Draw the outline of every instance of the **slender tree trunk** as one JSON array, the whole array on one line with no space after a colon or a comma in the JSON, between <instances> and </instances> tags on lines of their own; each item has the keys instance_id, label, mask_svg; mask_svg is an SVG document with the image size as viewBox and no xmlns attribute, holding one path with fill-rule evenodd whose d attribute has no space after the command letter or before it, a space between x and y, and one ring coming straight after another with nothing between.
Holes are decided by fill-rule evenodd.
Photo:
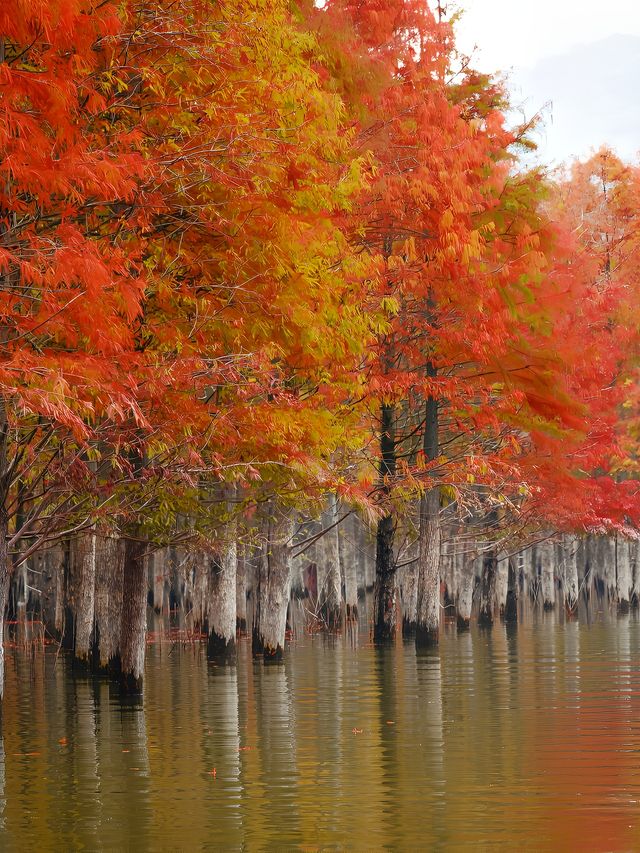
<instances>
[{"instance_id":1,"label":"slender tree trunk","mask_svg":"<svg viewBox=\"0 0 640 853\"><path fill-rule=\"evenodd\" d=\"M510 558L506 557L507 567L507 590L504 611L504 619L506 623L511 624L517 623L518 617L518 603L520 583L520 573L517 566L518 557Z\"/></svg>"},{"instance_id":2,"label":"slender tree trunk","mask_svg":"<svg viewBox=\"0 0 640 853\"><path fill-rule=\"evenodd\" d=\"M506 610L509 587L509 558L506 552L499 550L497 554L496 575L496 599L500 618L504 620Z\"/></svg>"},{"instance_id":3,"label":"slender tree trunk","mask_svg":"<svg viewBox=\"0 0 640 853\"><path fill-rule=\"evenodd\" d=\"M541 587L543 608L546 610L551 610L555 608L556 601L555 588L555 558L553 544L551 541L547 540L539 544L538 552L541 569Z\"/></svg>"},{"instance_id":4,"label":"slender tree trunk","mask_svg":"<svg viewBox=\"0 0 640 853\"><path fill-rule=\"evenodd\" d=\"M416 647L423 647L437 644L439 639L440 607L440 548L441 540L440 517L440 487L433 484L422 496L420 502L417 605ZM437 400L429 396L425 408L425 422L423 436L423 449L425 460L430 463L437 459L439 450L438 432L439 424ZM428 376L435 377L436 370L430 362L427 369Z\"/></svg>"},{"instance_id":5,"label":"slender tree trunk","mask_svg":"<svg viewBox=\"0 0 640 853\"><path fill-rule=\"evenodd\" d=\"M574 535L565 535L562 540L564 556L564 581L563 585L565 610L571 614L575 613L578 603L579 586L578 575L578 538Z\"/></svg>"},{"instance_id":6,"label":"slender tree trunk","mask_svg":"<svg viewBox=\"0 0 640 853\"><path fill-rule=\"evenodd\" d=\"M357 556L356 523L356 517L352 512L338 528L338 537L341 574L344 580L345 613L347 621L357 621L358 615L358 592L357 569L358 560Z\"/></svg>"},{"instance_id":7,"label":"slender tree trunk","mask_svg":"<svg viewBox=\"0 0 640 853\"><path fill-rule=\"evenodd\" d=\"M247 628L247 573L248 569L247 562L246 546L240 541L237 546L236 592L236 629L238 633L246 634Z\"/></svg>"},{"instance_id":8,"label":"slender tree trunk","mask_svg":"<svg viewBox=\"0 0 640 853\"><path fill-rule=\"evenodd\" d=\"M599 546L601 576L604 583L605 592L611 602L617 602L616 560L616 542L614 536L604 536L600 538Z\"/></svg>"},{"instance_id":9,"label":"slender tree trunk","mask_svg":"<svg viewBox=\"0 0 640 853\"><path fill-rule=\"evenodd\" d=\"M384 644L391 642L395 639L397 614L397 593L396 568L393 550L395 531L395 520L388 511L385 516L378 521L376 539L376 576L374 590L374 642ZM380 471L381 490L385 494L389 493L388 479L395 475L396 464L395 417L395 405L384 403L381 407L381 425L380 446L381 450Z\"/></svg>"},{"instance_id":10,"label":"slender tree trunk","mask_svg":"<svg viewBox=\"0 0 640 853\"><path fill-rule=\"evenodd\" d=\"M0 500L0 700L2 700L4 692L4 644L5 616L7 607L10 581L10 561L7 544L9 529L8 517L6 511L6 491L4 500ZM7 471L6 447L0 434L0 484L3 480L3 472ZM2 401L0 405L4 414ZM0 420L0 430L2 425Z\"/></svg>"},{"instance_id":11,"label":"slender tree trunk","mask_svg":"<svg viewBox=\"0 0 640 853\"><path fill-rule=\"evenodd\" d=\"M267 524L267 540L260 559L255 600L253 638L253 653L263 655L265 661L281 660L284 652L287 614L290 594L291 576L291 543L293 535L293 525L290 512L274 506L274 517L269 518Z\"/></svg>"},{"instance_id":12,"label":"slender tree trunk","mask_svg":"<svg viewBox=\"0 0 640 853\"><path fill-rule=\"evenodd\" d=\"M145 653L146 610L147 602L147 581L144 562L146 543L137 538L125 538L124 553L122 611L120 637L121 687L125 693L140 693L142 689Z\"/></svg>"}]
</instances>

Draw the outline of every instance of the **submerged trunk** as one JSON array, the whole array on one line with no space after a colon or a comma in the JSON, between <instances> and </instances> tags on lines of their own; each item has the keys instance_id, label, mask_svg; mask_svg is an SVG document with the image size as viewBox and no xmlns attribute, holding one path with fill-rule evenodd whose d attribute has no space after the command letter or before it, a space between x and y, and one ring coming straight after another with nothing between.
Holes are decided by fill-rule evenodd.
<instances>
[{"instance_id":1,"label":"submerged trunk","mask_svg":"<svg viewBox=\"0 0 640 853\"><path fill-rule=\"evenodd\" d=\"M419 551L419 538L411 542L406 552L405 559L405 564L402 568L401 579L402 629L402 633L405 638L415 637L417 622L418 596L418 573Z\"/></svg>"},{"instance_id":2,"label":"submerged trunk","mask_svg":"<svg viewBox=\"0 0 640 853\"><path fill-rule=\"evenodd\" d=\"M209 659L221 659L228 663L236 662L236 577L238 556L236 539L237 525L233 521L226 526L224 543L220 554L210 560L208 610L208 636L207 653Z\"/></svg>"},{"instance_id":3,"label":"submerged trunk","mask_svg":"<svg viewBox=\"0 0 640 853\"><path fill-rule=\"evenodd\" d=\"M376 574L374 590L374 643L389 643L395 639L397 614L397 591L396 568L393 551L395 530L395 521L390 512L378 521L376 537ZM396 465L395 420L395 406L383 404L381 408L381 424L380 447L381 451L380 476L382 491L386 496L389 492L389 479L395 475Z\"/></svg>"},{"instance_id":4,"label":"submerged trunk","mask_svg":"<svg viewBox=\"0 0 640 853\"><path fill-rule=\"evenodd\" d=\"M482 569L480 591L480 607L478 619L480 624L486 626L492 626L494 621L494 606L496 594L496 560L493 553L485 553L482 558Z\"/></svg>"},{"instance_id":5,"label":"submerged trunk","mask_svg":"<svg viewBox=\"0 0 640 853\"><path fill-rule=\"evenodd\" d=\"M261 556L255 593L253 640L253 654L263 654L265 661L280 660L283 656L285 641L287 612L290 594L291 574L291 543L293 535L293 524L288 510L279 510L275 507L276 516L267 521L267 540Z\"/></svg>"},{"instance_id":6,"label":"submerged trunk","mask_svg":"<svg viewBox=\"0 0 640 853\"><path fill-rule=\"evenodd\" d=\"M462 554L462 560L459 590L457 601L457 622L458 628L463 630L469 627L470 623L475 585L476 575L476 564L481 558L477 557L477 552L474 551Z\"/></svg>"},{"instance_id":7,"label":"submerged trunk","mask_svg":"<svg viewBox=\"0 0 640 853\"><path fill-rule=\"evenodd\" d=\"M617 591L618 603L618 607L623 613L629 610L632 591L632 576L631 563L630 544L629 540L621 537L617 537L616 542Z\"/></svg>"},{"instance_id":8,"label":"submerged trunk","mask_svg":"<svg viewBox=\"0 0 640 853\"><path fill-rule=\"evenodd\" d=\"M345 614L347 621L357 621L358 611L358 586L357 573L358 561L356 543L356 515L350 514L338 528L338 537L341 574L344 579L344 594Z\"/></svg>"},{"instance_id":9,"label":"submerged trunk","mask_svg":"<svg viewBox=\"0 0 640 853\"><path fill-rule=\"evenodd\" d=\"M124 559L124 541L114 536L98 535L96 542L95 609L95 631L96 647L94 651L94 667L100 670L109 670L118 674L120 670L119 648L120 630L122 619Z\"/></svg>"},{"instance_id":10,"label":"submerged trunk","mask_svg":"<svg viewBox=\"0 0 640 853\"><path fill-rule=\"evenodd\" d=\"M125 538L124 546L123 588L120 639L121 686L125 693L140 693L142 688L145 652L146 611L147 599L147 588L144 556L146 547L145 542L137 538Z\"/></svg>"},{"instance_id":11,"label":"submerged trunk","mask_svg":"<svg viewBox=\"0 0 640 853\"><path fill-rule=\"evenodd\" d=\"M440 486L430 486L422 496L420 502L417 605L416 645L419 647L437 644L439 637L440 607ZM428 463L436 460L439 452L438 431L438 402L431 397L426 400L423 440L423 450L425 459ZM428 377L435 377L436 372L434 367L430 362L427 367Z\"/></svg>"},{"instance_id":12,"label":"submerged trunk","mask_svg":"<svg viewBox=\"0 0 640 853\"><path fill-rule=\"evenodd\" d=\"M90 663L91 651L94 628L96 561L96 531L92 529L78 535L72 544L71 553L75 566L72 575L76 581L74 616L75 633L74 640L74 658L81 664L87 667Z\"/></svg>"},{"instance_id":13,"label":"submerged trunk","mask_svg":"<svg viewBox=\"0 0 640 853\"><path fill-rule=\"evenodd\" d=\"M326 531L317 544L318 561L322 564L323 587L319 592L321 604L321 613L330 631L340 626L342 614L342 586L341 582L338 529L335 525L337 520L337 504L335 495L330 495L327 509L322 515L322 528Z\"/></svg>"},{"instance_id":14,"label":"submerged trunk","mask_svg":"<svg viewBox=\"0 0 640 853\"><path fill-rule=\"evenodd\" d=\"M237 548L236 589L236 631L244 635L247 630L247 572L248 568L246 550L244 543L238 543Z\"/></svg>"},{"instance_id":15,"label":"submerged trunk","mask_svg":"<svg viewBox=\"0 0 640 853\"><path fill-rule=\"evenodd\" d=\"M418 571L416 642L418 648L437 644L439 639L440 605L440 578L439 574L440 558L440 490L436 486L422 496L420 504L420 527Z\"/></svg>"},{"instance_id":16,"label":"submerged trunk","mask_svg":"<svg viewBox=\"0 0 640 853\"><path fill-rule=\"evenodd\" d=\"M4 506L0 510L0 701L3 697L4 689L4 639L5 617L8 599L10 580L10 563L7 545L8 535L8 518Z\"/></svg>"},{"instance_id":17,"label":"submerged trunk","mask_svg":"<svg viewBox=\"0 0 640 853\"><path fill-rule=\"evenodd\" d=\"M554 608L556 603L555 588L555 564L553 543L549 539L540 544L537 550L539 558L541 575L541 586L543 609L550 610Z\"/></svg>"},{"instance_id":18,"label":"submerged trunk","mask_svg":"<svg viewBox=\"0 0 640 853\"><path fill-rule=\"evenodd\" d=\"M574 613L578 604L579 585L578 576L578 538L574 535L564 535L563 540L564 574L563 590L564 594L564 604L568 613Z\"/></svg>"}]
</instances>

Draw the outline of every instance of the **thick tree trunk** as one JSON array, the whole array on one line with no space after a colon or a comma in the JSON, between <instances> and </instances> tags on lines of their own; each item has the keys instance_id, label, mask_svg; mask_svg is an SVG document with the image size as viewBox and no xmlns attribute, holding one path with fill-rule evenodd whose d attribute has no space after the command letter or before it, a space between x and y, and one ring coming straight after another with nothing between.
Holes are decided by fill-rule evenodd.
<instances>
[{"instance_id":1,"label":"thick tree trunk","mask_svg":"<svg viewBox=\"0 0 640 853\"><path fill-rule=\"evenodd\" d=\"M96 563L96 536L95 529L81 532L72 543L71 556L75 564L72 574L77 584L74 597L74 622L75 626L74 647L74 654L75 660L84 666L89 666L91 659L91 653L94 629L95 595Z\"/></svg>"},{"instance_id":2,"label":"thick tree trunk","mask_svg":"<svg viewBox=\"0 0 640 853\"><path fill-rule=\"evenodd\" d=\"M293 536L293 525L289 510L274 509L274 517L270 517L267 523L267 541L260 560L257 583L254 616L253 641L253 653L263 655L265 661L281 660L284 652L287 614L290 594L291 574L291 543Z\"/></svg>"},{"instance_id":3,"label":"thick tree trunk","mask_svg":"<svg viewBox=\"0 0 640 853\"><path fill-rule=\"evenodd\" d=\"M136 538L125 538L124 554L122 610L120 637L121 687L125 693L140 693L142 689L145 654L146 611L147 601L147 586L144 559L146 543Z\"/></svg>"},{"instance_id":4,"label":"thick tree trunk","mask_svg":"<svg viewBox=\"0 0 640 853\"><path fill-rule=\"evenodd\" d=\"M207 653L209 660L220 660L230 664L235 663L236 657L236 595L237 545L236 539L237 527L235 523L229 523L225 531L225 540L222 544L221 552L217 558L210 558L208 609L208 634Z\"/></svg>"},{"instance_id":5,"label":"thick tree trunk","mask_svg":"<svg viewBox=\"0 0 640 853\"><path fill-rule=\"evenodd\" d=\"M418 615L418 570L420 542L418 537L410 543L404 557L406 564L402 567L401 578L402 628L403 637L408 638L415 637Z\"/></svg>"},{"instance_id":6,"label":"thick tree trunk","mask_svg":"<svg viewBox=\"0 0 640 853\"><path fill-rule=\"evenodd\" d=\"M114 674L120 674L119 642L122 617L124 570L124 541L114 536L98 535L96 541L95 610L95 629L96 647L94 651L94 666L97 670L110 671Z\"/></svg>"},{"instance_id":7,"label":"thick tree trunk","mask_svg":"<svg viewBox=\"0 0 640 853\"><path fill-rule=\"evenodd\" d=\"M395 520L389 512L378 521L376 537L376 576L374 590L374 642L385 644L393 641L396 635L397 619L397 589L396 566L393 550L395 533ZM389 480L396 473L395 407L384 403L381 407L381 422L380 445L381 452L380 469L381 492L389 494Z\"/></svg>"},{"instance_id":8,"label":"thick tree trunk","mask_svg":"<svg viewBox=\"0 0 640 853\"><path fill-rule=\"evenodd\" d=\"M321 606L321 613L328 627L332 630L340 626L342 617L342 588L340 568L338 529L334 526L337 520L337 504L335 495L331 495L328 500L328 506L321 518L322 529L328 531L318 540L317 547L318 563L322 566L323 586L319 591Z\"/></svg>"}]
</instances>

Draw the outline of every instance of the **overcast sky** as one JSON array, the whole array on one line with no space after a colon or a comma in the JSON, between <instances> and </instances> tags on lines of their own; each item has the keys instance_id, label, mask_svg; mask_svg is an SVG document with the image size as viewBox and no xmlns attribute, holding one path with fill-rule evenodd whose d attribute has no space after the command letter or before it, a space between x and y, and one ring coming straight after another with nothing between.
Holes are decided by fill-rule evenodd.
<instances>
[{"instance_id":1,"label":"overcast sky","mask_svg":"<svg viewBox=\"0 0 640 853\"><path fill-rule=\"evenodd\" d=\"M529 112L535 112L547 101L553 102L552 113L541 141L542 157L547 161L559 162L574 155L586 155L591 148L608 142L629 159L640 149L640 93L637 86L640 73L640 0L506 0L457 0L448 4L449 11L456 7L465 9L464 15L458 26L458 46L466 53L474 52L474 65L482 70L512 72L516 101L524 102ZM637 46L628 36L638 38ZM611 36L627 36L622 41ZM602 90L594 95L594 87Z\"/></svg>"}]
</instances>

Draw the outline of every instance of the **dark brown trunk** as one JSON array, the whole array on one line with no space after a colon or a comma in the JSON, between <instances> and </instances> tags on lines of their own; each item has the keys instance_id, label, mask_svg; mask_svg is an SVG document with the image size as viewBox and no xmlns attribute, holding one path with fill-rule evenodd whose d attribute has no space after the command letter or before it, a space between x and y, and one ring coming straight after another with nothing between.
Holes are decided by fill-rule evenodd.
<instances>
[{"instance_id":1,"label":"dark brown trunk","mask_svg":"<svg viewBox=\"0 0 640 853\"><path fill-rule=\"evenodd\" d=\"M374 590L374 642L378 644L387 644L395 640L397 627L397 585L395 560L393 550L396 524L393 516L389 513L378 521L376 537L376 576ZM381 453L380 466L380 480L382 493L386 498L390 491L390 479L396 474L395 405L382 404L381 409L381 421L380 444Z\"/></svg>"}]
</instances>

